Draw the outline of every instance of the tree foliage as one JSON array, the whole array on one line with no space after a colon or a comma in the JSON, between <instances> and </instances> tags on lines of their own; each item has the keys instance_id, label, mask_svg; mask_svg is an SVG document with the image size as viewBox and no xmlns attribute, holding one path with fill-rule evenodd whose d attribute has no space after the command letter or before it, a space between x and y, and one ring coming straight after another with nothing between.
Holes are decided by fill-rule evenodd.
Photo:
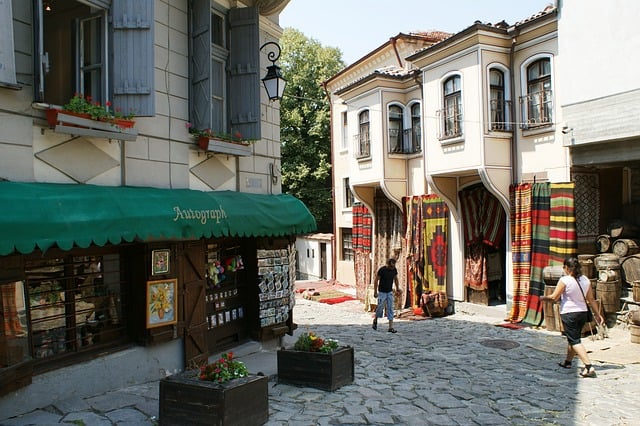
<instances>
[{"instance_id":1,"label":"tree foliage","mask_svg":"<svg viewBox=\"0 0 640 426\"><path fill-rule=\"evenodd\" d=\"M283 99L280 105L281 120L282 164L282 179L283 191L293 195L302 200L314 216L318 224L318 230L322 232L332 232L332 187L331 164L330 121L329 102L322 83L345 67L340 50L333 47L324 47L316 40L307 37L300 31L286 27L280 40L282 50L280 65L287 82Z\"/></svg>"}]
</instances>

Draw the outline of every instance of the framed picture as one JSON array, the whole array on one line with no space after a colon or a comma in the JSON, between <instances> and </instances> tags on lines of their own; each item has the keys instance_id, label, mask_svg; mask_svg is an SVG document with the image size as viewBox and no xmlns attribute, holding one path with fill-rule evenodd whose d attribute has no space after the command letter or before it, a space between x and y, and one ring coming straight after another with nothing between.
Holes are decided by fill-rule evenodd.
<instances>
[{"instance_id":1,"label":"framed picture","mask_svg":"<svg viewBox=\"0 0 640 426\"><path fill-rule=\"evenodd\" d=\"M147 281L146 305L146 328L152 328L177 323L177 279L169 279L165 280Z\"/></svg>"},{"instance_id":2,"label":"framed picture","mask_svg":"<svg viewBox=\"0 0 640 426\"><path fill-rule=\"evenodd\" d=\"M152 275L168 274L170 267L170 250L166 249L160 250L152 250Z\"/></svg>"}]
</instances>

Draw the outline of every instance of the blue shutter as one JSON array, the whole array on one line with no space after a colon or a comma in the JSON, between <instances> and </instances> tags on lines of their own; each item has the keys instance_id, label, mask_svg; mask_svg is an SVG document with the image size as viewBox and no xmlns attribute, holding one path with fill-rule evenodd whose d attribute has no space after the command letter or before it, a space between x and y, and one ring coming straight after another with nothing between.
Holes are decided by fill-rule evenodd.
<instances>
[{"instance_id":1,"label":"blue shutter","mask_svg":"<svg viewBox=\"0 0 640 426\"><path fill-rule=\"evenodd\" d=\"M111 44L112 59L111 63L113 104L115 108L119 108L125 113L132 111L139 116L151 116L155 114L154 91L154 37L153 33L154 15L154 0L113 0L111 12L112 37Z\"/></svg>"},{"instance_id":2,"label":"blue shutter","mask_svg":"<svg viewBox=\"0 0 640 426\"><path fill-rule=\"evenodd\" d=\"M260 92L261 88L259 58L259 22L258 9L254 7L247 8L237 8L229 10L229 22L230 26L229 43L230 56L229 65L229 93L230 133L240 132L245 139L260 139Z\"/></svg>"},{"instance_id":3,"label":"blue shutter","mask_svg":"<svg viewBox=\"0 0 640 426\"><path fill-rule=\"evenodd\" d=\"M211 13L209 0L193 0L191 10L191 85L190 108L190 120L193 127L200 130L206 129L212 127L211 120L212 97L211 78Z\"/></svg>"}]
</instances>

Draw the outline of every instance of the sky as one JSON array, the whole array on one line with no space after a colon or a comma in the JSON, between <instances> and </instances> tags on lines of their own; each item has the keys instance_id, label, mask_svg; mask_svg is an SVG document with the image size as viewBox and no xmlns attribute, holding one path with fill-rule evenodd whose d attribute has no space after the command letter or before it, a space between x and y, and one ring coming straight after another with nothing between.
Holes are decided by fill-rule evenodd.
<instances>
[{"instance_id":1,"label":"sky","mask_svg":"<svg viewBox=\"0 0 640 426\"><path fill-rule=\"evenodd\" d=\"M553 4L553 0L322 0L318 1L306 0L291 0L280 15L280 27L293 27L302 32L305 36L316 40L326 47L338 47L342 52L342 59L348 66L383 44L398 33L435 30L456 33L472 25L477 20L487 23L495 23L505 20L509 25L543 10L548 4Z\"/></svg>"}]
</instances>

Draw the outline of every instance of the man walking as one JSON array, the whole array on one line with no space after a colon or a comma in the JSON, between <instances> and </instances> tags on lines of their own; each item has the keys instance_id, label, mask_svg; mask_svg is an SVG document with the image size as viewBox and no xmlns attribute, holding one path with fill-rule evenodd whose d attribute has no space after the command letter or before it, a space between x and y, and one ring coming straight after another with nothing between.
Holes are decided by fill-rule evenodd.
<instances>
[{"instance_id":1,"label":"man walking","mask_svg":"<svg viewBox=\"0 0 640 426\"><path fill-rule=\"evenodd\" d=\"M375 315L373 322L373 329L377 331L377 324L378 318L382 318L386 304L387 317L389 322L388 332L394 333L398 332L393 327L393 320L394 316L393 309L394 302L393 293L393 284L398 292L400 290L399 285L396 266L395 268L396 260L392 258L387 261L386 265L380 268L377 272L376 284L374 287L374 297L377 297L377 305Z\"/></svg>"}]
</instances>

